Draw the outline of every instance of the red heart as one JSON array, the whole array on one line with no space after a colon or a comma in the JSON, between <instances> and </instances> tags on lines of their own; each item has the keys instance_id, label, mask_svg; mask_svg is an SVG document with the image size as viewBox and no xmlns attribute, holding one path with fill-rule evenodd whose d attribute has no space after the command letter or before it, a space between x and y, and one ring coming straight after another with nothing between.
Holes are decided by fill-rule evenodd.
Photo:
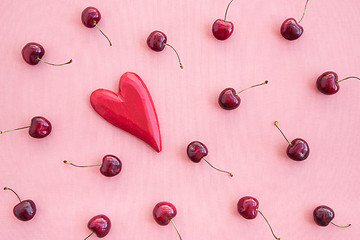
<instances>
[{"instance_id":1,"label":"red heart","mask_svg":"<svg viewBox=\"0 0 360 240\"><path fill-rule=\"evenodd\" d=\"M119 84L119 94L105 89L97 89L91 94L90 99L91 104L95 111L107 121L116 126L143 140L159 152L161 151L161 141L160 130L157 116L152 99L145 84L137 74L131 72L127 72L121 76Z\"/></svg>"}]
</instances>

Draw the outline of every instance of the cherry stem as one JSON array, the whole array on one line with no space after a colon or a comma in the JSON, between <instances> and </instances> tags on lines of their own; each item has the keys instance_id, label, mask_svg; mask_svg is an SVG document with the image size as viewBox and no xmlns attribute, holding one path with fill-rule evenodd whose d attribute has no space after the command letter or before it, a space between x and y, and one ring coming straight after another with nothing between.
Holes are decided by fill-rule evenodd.
<instances>
[{"instance_id":1,"label":"cherry stem","mask_svg":"<svg viewBox=\"0 0 360 240\"><path fill-rule=\"evenodd\" d=\"M91 233L91 234L87 236L84 240L88 239L88 238L94 234L94 232Z\"/></svg>"},{"instance_id":2,"label":"cherry stem","mask_svg":"<svg viewBox=\"0 0 360 240\"><path fill-rule=\"evenodd\" d=\"M55 64L47 62L38 57L37 58L38 60L43 62L44 63L49 64L47 65L57 66L61 66L66 65L72 63L72 59L71 58L68 62L60 64Z\"/></svg>"},{"instance_id":3,"label":"cherry stem","mask_svg":"<svg viewBox=\"0 0 360 240\"><path fill-rule=\"evenodd\" d=\"M241 94L240 93L252 88L259 86L268 84L268 80L265 81L265 82L258 84L252 86L242 90L235 95Z\"/></svg>"},{"instance_id":4,"label":"cherry stem","mask_svg":"<svg viewBox=\"0 0 360 240\"><path fill-rule=\"evenodd\" d=\"M222 170L215 167L209 162L204 158L201 158L206 162L213 168L218 171L226 173L230 175L230 177L233 177L233 174L227 171Z\"/></svg>"},{"instance_id":5,"label":"cherry stem","mask_svg":"<svg viewBox=\"0 0 360 240\"><path fill-rule=\"evenodd\" d=\"M338 227L345 228L352 226L351 225L351 224L346 225L344 226L338 225L332 222L329 222L332 224Z\"/></svg>"},{"instance_id":6,"label":"cherry stem","mask_svg":"<svg viewBox=\"0 0 360 240\"><path fill-rule=\"evenodd\" d=\"M258 212L259 212L264 219L268 225L270 229L272 234L275 238L275 239L279 240L281 239L275 236L277 235L275 235L271 226L266 218L260 210L256 209L254 209Z\"/></svg>"},{"instance_id":7,"label":"cherry stem","mask_svg":"<svg viewBox=\"0 0 360 240\"><path fill-rule=\"evenodd\" d=\"M106 35L98 26L96 22L97 21L93 21L93 22L98 29L108 41L110 45L111 47L112 45L112 44L110 40Z\"/></svg>"},{"instance_id":8,"label":"cherry stem","mask_svg":"<svg viewBox=\"0 0 360 240\"><path fill-rule=\"evenodd\" d=\"M336 83L339 83L348 79L354 78L360 80L360 78L354 76L350 76L350 77L345 78L341 80L336 81Z\"/></svg>"},{"instance_id":9,"label":"cherry stem","mask_svg":"<svg viewBox=\"0 0 360 240\"><path fill-rule=\"evenodd\" d=\"M172 219L170 219L170 220L174 227L176 231L179 236L180 240L182 240L182 238L177 228Z\"/></svg>"},{"instance_id":10,"label":"cherry stem","mask_svg":"<svg viewBox=\"0 0 360 240\"><path fill-rule=\"evenodd\" d=\"M181 70L182 69L184 68L182 64L178 53L175 49L174 47L169 44L165 43L163 43L163 44L172 48L175 52L177 56L180 66Z\"/></svg>"},{"instance_id":11,"label":"cherry stem","mask_svg":"<svg viewBox=\"0 0 360 240\"><path fill-rule=\"evenodd\" d=\"M102 164L88 165L84 166L80 165L76 165L68 161L64 160L63 162L66 164L69 164L76 167L90 167L101 166Z\"/></svg>"},{"instance_id":12,"label":"cherry stem","mask_svg":"<svg viewBox=\"0 0 360 240\"><path fill-rule=\"evenodd\" d=\"M1 134L12 131L20 130L32 127L30 126L25 126L27 127L22 127L14 129L2 131L0 131L0 135Z\"/></svg>"},{"instance_id":13,"label":"cherry stem","mask_svg":"<svg viewBox=\"0 0 360 240\"><path fill-rule=\"evenodd\" d=\"M303 14L300 20L299 21L299 25L300 23L304 17L306 10L309 0L307 0L305 6Z\"/></svg>"},{"instance_id":14,"label":"cherry stem","mask_svg":"<svg viewBox=\"0 0 360 240\"><path fill-rule=\"evenodd\" d=\"M274 124L281 133L291 147L292 145L286 137L284 133L282 131L278 126L278 121L275 121Z\"/></svg>"},{"instance_id":15,"label":"cherry stem","mask_svg":"<svg viewBox=\"0 0 360 240\"><path fill-rule=\"evenodd\" d=\"M225 14L224 21L226 21L227 13L230 6L233 1L234 0L231 0L227 7Z\"/></svg>"},{"instance_id":16,"label":"cherry stem","mask_svg":"<svg viewBox=\"0 0 360 240\"><path fill-rule=\"evenodd\" d=\"M4 186L4 190L9 190L13 192L17 197L20 202L21 202L21 200L17 193L13 190L11 188L5 187Z\"/></svg>"}]
</instances>

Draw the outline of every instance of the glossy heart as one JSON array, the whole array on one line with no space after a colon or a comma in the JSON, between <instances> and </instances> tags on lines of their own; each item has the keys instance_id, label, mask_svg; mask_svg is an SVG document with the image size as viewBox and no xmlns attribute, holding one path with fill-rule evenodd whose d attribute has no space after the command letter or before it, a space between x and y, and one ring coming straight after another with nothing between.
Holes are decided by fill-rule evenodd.
<instances>
[{"instance_id":1,"label":"glossy heart","mask_svg":"<svg viewBox=\"0 0 360 240\"><path fill-rule=\"evenodd\" d=\"M95 111L107 121L119 128L141 139L159 152L161 151L161 138L158 120L154 105L151 97L145 84L137 74L131 72L127 72L121 76L119 84L119 92L117 93L104 89L96 89L91 95L90 100L91 104Z\"/></svg>"}]
</instances>

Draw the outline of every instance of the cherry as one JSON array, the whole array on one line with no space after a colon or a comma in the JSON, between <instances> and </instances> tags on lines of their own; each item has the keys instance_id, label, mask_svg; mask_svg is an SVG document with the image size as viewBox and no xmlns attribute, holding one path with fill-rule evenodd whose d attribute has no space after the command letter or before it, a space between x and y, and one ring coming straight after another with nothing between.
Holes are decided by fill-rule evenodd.
<instances>
[{"instance_id":1,"label":"cherry","mask_svg":"<svg viewBox=\"0 0 360 240\"><path fill-rule=\"evenodd\" d=\"M288 40L295 40L299 38L303 33L303 27L299 25L303 18L305 14L307 5L309 0L307 0L305 6L303 14L301 18L298 23L294 18L289 18L285 20L281 26L280 32L283 37Z\"/></svg>"},{"instance_id":2,"label":"cherry","mask_svg":"<svg viewBox=\"0 0 360 240\"><path fill-rule=\"evenodd\" d=\"M20 202L20 203L14 206L13 211L14 214L16 218L22 221L28 221L32 219L35 216L36 212L36 207L35 203L31 200L26 200L22 201L16 192L10 188L6 187L4 187L4 190L9 190L13 192L17 197Z\"/></svg>"},{"instance_id":3,"label":"cherry","mask_svg":"<svg viewBox=\"0 0 360 240\"><path fill-rule=\"evenodd\" d=\"M43 138L47 136L51 133L52 127L50 121L45 118L40 116L35 116L37 117L33 117L31 121L31 125L29 126L13 129L4 131L0 131L0 134L6 133L7 132L19 130L29 128L29 134L31 137L38 138Z\"/></svg>"},{"instance_id":4,"label":"cherry","mask_svg":"<svg viewBox=\"0 0 360 240\"><path fill-rule=\"evenodd\" d=\"M181 69L183 69L183 66L180 59L179 55L175 49L174 47L167 43L167 38L165 34L163 32L159 31L155 31L151 32L147 39L147 44L149 48L157 52L163 51L162 50L166 47L164 46L168 46L174 50L177 56L180 66Z\"/></svg>"},{"instance_id":5,"label":"cherry","mask_svg":"<svg viewBox=\"0 0 360 240\"><path fill-rule=\"evenodd\" d=\"M346 228L347 227L351 226L351 224L349 224L345 226L341 226L333 223L332 221L335 216L335 214L333 210L330 207L323 205L316 207L313 212L313 217L316 224L320 226L326 226L330 223L338 227Z\"/></svg>"},{"instance_id":6,"label":"cherry","mask_svg":"<svg viewBox=\"0 0 360 240\"><path fill-rule=\"evenodd\" d=\"M91 28L97 27L97 28L109 42L110 46L112 46L112 44L110 40L102 30L97 25L101 19L101 15L99 10L97 8L93 7L88 7L84 9L81 15L81 18L82 22L86 27Z\"/></svg>"},{"instance_id":7,"label":"cherry","mask_svg":"<svg viewBox=\"0 0 360 240\"><path fill-rule=\"evenodd\" d=\"M30 42L25 45L22 50L22 54L23 58L27 63L31 65L35 65L39 63L39 61L41 61L47 64L54 66L60 66L64 65L69 64L72 62L72 59L65 63L59 64L55 64L47 62L41 59L44 56L45 52L44 47L39 44L34 42Z\"/></svg>"},{"instance_id":8,"label":"cherry","mask_svg":"<svg viewBox=\"0 0 360 240\"><path fill-rule=\"evenodd\" d=\"M155 220L159 225L164 226L168 225L171 222L173 225L180 239L182 239L180 234L175 225L172 219L176 216L177 212L176 208L172 203L166 202L160 202L156 204L153 210L153 216Z\"/></svg>"},{"instance_id":9,"label":"cherry","mask_svg":"<svg viewBox=\"0 0 360 240\"><path fill-rule=\"evenodd\" d=\"M225 40L229 38L232 34L234 30L234 26L232 22L228 21L226 21L227 14L230 4L234 1L232 0L231 0L227 7L225 14L224 20L220 19L217 19L213 24L212 28L212 32L215 38L219 40Z\"/></svg>"},{"instance_id":10,"label":"cherry","mask_svg":"<svg viewBox=\"0 0 360 240\"><path fill-rule=\"evenodd\" d=\"M245 89L244 89L237 93L236 92L233 88L227 88L222 91L219 96L218 100L219 106L226 110L231 110L235 109L240 106L241 101L240 97L238 95L242 92L247 90L251 88L267 84L269 82L267 81L264 82L260 84L254 85Z\"/></svg>"},{"instance_id":11,"label":"cherry","mask_svg":"<svg viewBox=\"0 0 360 240\"><path fill-rule=\"evenodd\" d=\"M101 166L100 171L104 176L110 177L115 176L120 173L120 172L122 168L122 164L119 158L113 155L105 155L103 158L102 164L91 165L83 166L76 165L68 161L64 161L65 164L69 164L76 167L88 167Z\"/></svg>"},{"instance_id":12,"label":"cherry","mask_svg":"<svg viewBox=\"0 0 360 240\"><path fill-rule=\"evenodd\" d=\"M88 227L92 232L91 234L87 236L84 240L88 239L89 237L95 233L98 236L96 237L102 238L106 236L109 232L111 227L111 222L109 218L105 215L97 215L90 219L88 223Z\"/></svg>"},{"instance_id":13,"label":"cherry","mask_svg":"<svg viewBox=\"0 0 360 240\"><path fill-rule=\"evenodd\" d=\"M338 76L335 72L329 71L327 71L318 77L316 84L317 87L320 92L327 95L332 95L338 92L340 88L339 83L345 80L353 78L360 80L360 78L353 76L348 77L341 80L338 80Z\"/></svg>"},{"instance_id":14,"label":"cherry","mask_svg":"<svg viewBox=\"0 0 360 240\"><path fill-rule=\"evenodd\" d=\"M278 122L276 120L274 123L275 127L276 126L283 136L288 143L289 145L286 152L289 158L296 161L302 161L306 159L309 155L310 151L308 143L304 140L300 138L298 138L294 139L290 144L289 140L286 137L282 131L278 126Z\"/></svg>"},{"instance_id":15,"label":"cherry","mask_svg":"<svg viewBox=\"0 0 360 240\"><path fill-rule=\"evenodd\" d=\"M259 204L258 200L256 198L249 196L245 196L240 199L237 204L237 207L239 214L245 218L250 220L256 218L258 212L259 213L260 213L268 225L270 229L272 234L275 238L276 239L280 240L280 238L277 238L273 231L272 227L271 226L266 218L258 208Z\"/></svg>"},{"instance_id":16,"label":"cherry","mask_svg":"<svg viewBox=\"0 0 360 240\"><path fill-rule=\"evenodd\" d=\"M229 174L232 178L233 174L232 173L222 170L219 169L215 167L203 157L207 156L208 152L207 147L202 143L198 141L192 141L187 147L187 154L191 161L195 163L199 163L202 159L207 163L213 168L218 171L223 172Z\"/></svg>"}]
</instances>

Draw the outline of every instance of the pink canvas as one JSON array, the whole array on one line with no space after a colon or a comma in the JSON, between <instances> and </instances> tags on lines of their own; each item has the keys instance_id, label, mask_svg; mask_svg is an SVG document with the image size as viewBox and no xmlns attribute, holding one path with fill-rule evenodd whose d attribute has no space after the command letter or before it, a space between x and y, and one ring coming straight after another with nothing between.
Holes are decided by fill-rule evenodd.
<instances>
[{"instance_id":1,"label":"pink canvas","mask_svg":"<svg viewBox=\"0 0 360 240\"><path fill-rule=\"evenodd\" d=\"M234 34L225 41L215 40L210 28L216 19L223 18L229 0L137 0L107 1L95 0L21 1L1 0L2 22L0 30L2 54L0 68L0 131L28 125L32 117L40 115L50 120L53 127L52 133L44 139L34 139L24 130L0 135L1 156L0 173L0 187L10 187L17 191L22 199L31 199L37 204L37 214L31 221L21 222L13 216L12 209L18 201L10 191L0 191L0 239L9 240L75 240L84 239L90 232L87 228L88 221L97 214L105 214L112 220L112 228L104 239L112 240L130 239L134 240L179 239L172 225L164 226L157 225L152 216L153 207L160 201L169 201L177 207L177 216L173 219L183 239L260 240L273 238L264 220L259 216L253 220L246 220L237 213L236 204L240 198L247 195L256 197L259 201L259 208L269 220L277 236L283 240L358 239L360 234L360 208L358 204L360 189L358 150L360 143L360 81L350 80L342 82L340 91L335 95L327 96L319 92L315 85L317 77L327 70L336 71L341 79L352 75L359 76L360 37L359 18L360 4L358 0L310 0L303 20L304 34L294 42L286 41L280 34L280 25L288 16L300 20L306 0L249 1L235 0L230 7L227 19L234 23ZM134 72L141 77L151 94L159 119L163 150L158 153L142 141L108 123L95 112L90 104L90 95L95 89L102 88L117 92L120 76L126 72ZM276 119L289 139L301 137L309 143L311 154L303 163L290 160L285 152L288 145L273 124ZM123 168L119 175L109 179L100 174L98 167L82 169L63 164L64 159L80 165L100 163L105 154L114 154L122 160ZM55 67L41 63L31 67L22 59L21 48L31 40L42 44L46 50L43 60L59 63L74 59L70 65ZM233 87L238 91L266 80L270 81L268 85L252 89L240 94L242 103L235 111L224 111L218 104L218 95L225 87ZM215 166L233 172L233 178L212 169L203 161L197 164L190 161L186 154L186 145L197 139L207 145L209 153L206 159ZM169 42L179 53L185 69L180 69L174 52L168 46L161 52L153 52L146 44L147 36L154 30L164 31ZM353 225L343 230L334 226L320 227L312 219L312 210L323 203L335 210L334 223ZM80 19L81 11L89 6L95 6L103 14L99 26L113 42L112 48L96 28L85 28Z\"/></svg>"}]
</instances>

